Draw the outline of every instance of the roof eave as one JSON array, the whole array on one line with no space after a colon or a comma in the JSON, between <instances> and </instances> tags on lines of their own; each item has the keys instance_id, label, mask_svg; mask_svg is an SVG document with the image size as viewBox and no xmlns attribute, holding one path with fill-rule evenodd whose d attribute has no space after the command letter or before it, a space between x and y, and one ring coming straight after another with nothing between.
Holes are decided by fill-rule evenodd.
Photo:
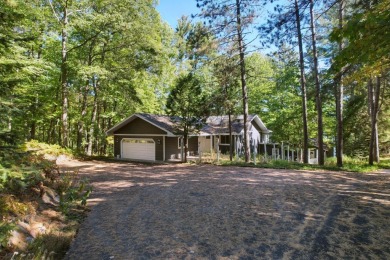
<instances>
[{"instance_id":1,"label":"roof eave","mask_svg":"<svg viewBox=\"0 0 390 260\"><path fill-rule=\"evenodd\" d=\"M105 132L108 136L114 135L114 132L122 127L127 124L134 120L135 118L139 118L145 121L162 130L166 132L167 134L167 136L176 136L176 135L169 131L157 125L150 121L146 118L138 114L134 114L129 117L123 120Z\"/></svg>"}]
</instances>

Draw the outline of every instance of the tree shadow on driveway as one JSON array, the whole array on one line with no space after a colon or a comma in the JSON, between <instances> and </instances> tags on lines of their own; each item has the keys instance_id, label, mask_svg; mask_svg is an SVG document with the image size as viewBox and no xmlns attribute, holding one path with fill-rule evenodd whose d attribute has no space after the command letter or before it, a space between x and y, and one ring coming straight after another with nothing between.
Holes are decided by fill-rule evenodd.
<instances>
[{"instance_id":1,"label":"tree shadow on driveway","mask_svg":"<svg viewBox=\"0 0 390 260\"><path fill-rule=\"evenodd\" d=\"M80 175L88 177L95 188L90 200L92 211L81 227L67 255L68 259L241 259L321 259L344 258L365 258L390 259L390 175L342 173L338 172L316 172L230 167L220 167L209 165L150 165L127 163L88 162L80 168ZM78 167L70 164L65 166Z\"/></svg>"}]
</instances>

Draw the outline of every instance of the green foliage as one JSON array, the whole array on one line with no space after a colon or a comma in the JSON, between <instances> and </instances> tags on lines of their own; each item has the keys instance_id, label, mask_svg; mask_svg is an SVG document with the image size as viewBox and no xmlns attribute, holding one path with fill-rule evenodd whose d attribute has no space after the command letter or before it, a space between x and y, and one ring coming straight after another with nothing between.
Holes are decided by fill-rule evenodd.
<instances>
[{"instance_id":1,"label":"green foliage","mask_svg":"<svg viewBox=\"0 0 390 260\"><path fill-rule=\"evenodd\" d=\"M70 209L79 203L83 206L86 206L87 199L92 191L92 187L88 185L88 181L84 179L79 179L78 172L74 171L64 172L60 173L58 178L54 182L54 187L58 193L60 198L60 209L63 214L69 214Z\"/></svg>"},{"instance_id":2,"label":"green foliage","mask_svg":"<svg viewBox=\"0 0 390 260\"><path fill-rule=\"evenodd\" d=\"M10 234L10 233L15 227L15 225L11 223L7 223L2 221L1 223L0 221L0 249L1 247L5 248L7 245Z\"/></svg>"},{"instance_id":3,"label":"green foliage","mask_svg":"<svg viewBox=\"0 0 390 260\"><path fill-rule=\"evenodd\" d=\"M176 52L172 49L173 30L163 23L155 9L156 1L148 0L137 1L133 0L101 0L95 1L84 0L80 1L69 1L68 10L70 14L67 28L68 38L67 44L68 92L68 118L70 129L70 146L82 153L90 143L94 153L105 154L108 146L104 132L118 121L134 112L160 113L164 108L167 94L174 79L174 68L172 59ZM63 1L31 1L13 0L0 2L0 89L0 145L19 144L26 140L34 139L53 144L60 144L62 133L61 125L62 103L62 95L59 82L61 65L61 22L57 19L62 17ZM96 119L92 117L93 113L97 114Z\"/></svg>"},{"instance_id":4,"label":"green foliage","mask_svg":"<svg viewBox=\"0 0 390 260\"><path fill-rule=\"evenodd\" d=\"M5 150L0 150L0 191L5 191L13 193L22 193L31 187L35 186L39 182L43 180L42 174L40 169L39 164L35 155L24 153L20 151L11 149Z\"/></svg>"},{"instance_id":5,"label":"green foliage","mask_svg":"<svg viewBox=\"0 0 390 260\"><path fill-rule=\"evenodd\" d=\"M364 2L359 2L353 14L349 18L346 24L343 28L334 29L330 39L337 41L342 41L346 38L349 43L339 54L336 58L336 62L332 65L336 70L346 65L359 65L360 69L350 76L354 80L366 76L360 74L380 74L385 67L389 68L390 48L388 43L390 40L390 25L388 21L390 20L390 0L384 0L382 1L373 1L370 5Z\"/></svg>"},{"instance_id":6,"label":"green foliage","mask_svg":"<svg viewBox=\"0 0 390 260\"><path fill-rule=\"evenodd\" d=\"M71 230L55 230L48 234L42 235L36 238L26 251L19 254L14 254L13 259L55 259L62 258L69 247L71 241L75 234L77 225L69 220L71 218L80 221L85 211L86 202L92 190L87 180L79 176L77 171L60 172L57 166L51 161L45 160L44 156L50 155L57 156L67 151L60 147L55 145L48 145L34 141L21 145L23 149L19 148L0 148L0 214L2 218L0 225L0 245L1 249L10 249L7 244L10 232L16 228L16 224L26 216L33 217L42 206L40 197L55 190L58 192L60 199L57 210L62 212L67 218L63 220Z\"/></svg>"},{"instance_id":7,"label":"green foliage","mask_svg":"<svg viewBox=\"0 0 390 260\"><path fill-rule=\"evenodd\" d=\"M201 128L209 112L209 108L207 104L207 96L202 91L201 80L200 82L199 76L190 73L180 77L177 82L174 88L169 95L166 106L166 112L171 116L177 116L181 118L179 128L177 129L177 133L186 135Z\"/></svg>"},{"instance_id":8,"label":"green foliage","mask_svg":"<svg viewBox=\"0 0 390 260\"><path fill-rule=\"evenodd\" d=\"M74 232L55 231L57 232L52 232L48 234L44 234L39 236L35 239L33 241L29 246L28 250L30 253L26 256L30 259L38 260L39 259L61 259L65 257L66 253L70 246L72 241L75 234Z\"/></svg>"},{"instance_id":9,"label":"green foliage","mask_svg":"<svg viewBox=\"0 0 390 260\"><path fill-rule=\"evenodd\" d=\"M31 140L27 142L20 146L20 149L27 152L27 151L34 152L34 154L38 155L51 155L55 156L62 155L66 155L70 157L72 156L72 152L68 149L54 144L55 145L40 142L36 140Z\"/></svg>"},{"instance_id":10,"label":"green foliage","mask_svg":"<svg viewBox=\"0 0 390 260\"><path fill-rule=\"evenodd\" d=\"M341 168L337 167L337 161L335 157L327 158L324 166L315 165L309 164L305 164L283 160L262 160L260 155L255 166L252 162L251 164L246 164L241 160L230 162L226 158L219 161L218 165L233 165L247 167L265 168L280 169L303 170L314 170L339 171L343 171L363 173L375 172L381 169L390 169L390 159L388 158L384 160L379 164L369 165L366 158L352 157L344 156L343 167Z\"/></svg>"}]
</instances>

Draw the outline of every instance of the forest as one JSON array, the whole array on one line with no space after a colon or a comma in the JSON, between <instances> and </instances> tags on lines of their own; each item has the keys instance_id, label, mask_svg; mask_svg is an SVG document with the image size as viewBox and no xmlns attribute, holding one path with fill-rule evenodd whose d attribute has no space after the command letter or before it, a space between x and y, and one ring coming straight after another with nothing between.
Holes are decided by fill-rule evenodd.
<instances>
[{"instance_id":1,"label":"forest","mask_svg":"<svg viewBox=\"0 0 390 260\"><path fill-rule=\"evenodd\" d=\"M204 113L215 115L230 114L258 114L273 132L273 142L284 142L303 149L314 144L332 156L337 156L337 165L342 166L343 155L366 158L371 165L390 153L390 43L390 0L305 0L283 1L247 0L197 0L199 12L191 17L182 17L174 29L163 21L156 8L158 0L1 0L0 5L0 146L15 146L31 140L63 146L78 154L111 156L113 139L107 138L105 132L121 120L137 112L160 114L175 113L172 102L192 102L194 110L185 112L195 116ZM171 95L186 87L188 99ZM323 164L324 158L319 158L319 164Z\"/></svg>"}]
</instances>

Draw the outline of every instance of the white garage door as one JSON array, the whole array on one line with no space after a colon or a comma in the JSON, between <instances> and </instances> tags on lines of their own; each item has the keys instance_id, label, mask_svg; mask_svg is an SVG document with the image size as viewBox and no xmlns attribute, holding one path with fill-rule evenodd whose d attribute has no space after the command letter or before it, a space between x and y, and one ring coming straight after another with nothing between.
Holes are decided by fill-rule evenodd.
<instances>
[{"instance_id":1,"label":"white garage door","mask_svg":"<svg viewBox=\"0 0 390 260\"><path fill-rule=\"evenodd\" d=\"M153 139L128 138L124 138L123 140L122 138L122 158L134 159L143 160L150 160L154 161L155 159L155 144Z\"/></svg>"}]
</instances>

